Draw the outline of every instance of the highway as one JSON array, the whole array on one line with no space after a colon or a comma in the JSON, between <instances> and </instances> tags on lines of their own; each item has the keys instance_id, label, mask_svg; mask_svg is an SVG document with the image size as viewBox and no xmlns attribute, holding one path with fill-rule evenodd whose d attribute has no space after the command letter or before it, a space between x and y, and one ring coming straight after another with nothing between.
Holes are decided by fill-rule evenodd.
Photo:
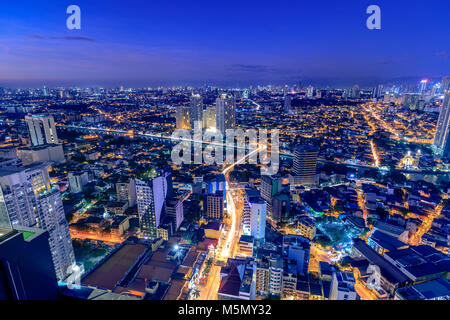
<instances>
[{"instance_id":1,"label":"highway","mask_svg":"<svg viewBox=\"0 0 450 320\"><path fill-rule=\"evenodd\" d=\"M169 136L164 136L157 134L141 133L137 133L132 135L135 136L145 138L165 140L169 140L173 142L177 142L179 141L210 144L220 146L227 147L226 144L218 142L206 142L202 140L186 139L180 138L176 138ZM121 130L117 130L98 128L93 127L69 126L57 124L57 126L71 130L75 130L86 131L92 133L117 134L130 136L129 131ZM437 171L431 170L392 169L391 169L387 171L414 174L438 175L445 174L449 174L450 170L441 170ZM355 168L370 169L374 169L383 170L375 166L365 165L361 164L357 164L342 162L331 161L320 158L319 157L318 162L343 165L347 167ZM280 152L280 158L289 159L293 159L293 154L286 152ZM239 147L235 145L234 146L235 149L245 149L245 147ZM376 162L379 160L376 158Z\"/></svg>"}]
</instances>

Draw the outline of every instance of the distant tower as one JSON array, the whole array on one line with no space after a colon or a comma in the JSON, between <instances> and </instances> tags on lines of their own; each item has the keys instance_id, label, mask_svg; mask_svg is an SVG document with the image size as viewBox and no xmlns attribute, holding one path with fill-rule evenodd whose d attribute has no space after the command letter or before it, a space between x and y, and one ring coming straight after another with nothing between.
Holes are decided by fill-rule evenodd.
<instances>
[{"instance_id":1,"label":"distant tower","mask_svg":"<svg viewBox=\"0 0 450 320\"><path fill-rule=\"evenodd\" d=\"M207 107L205 111L204 112L203 120L204 128L207 129L215 129L216 127L216 107Z\"/></svg>"},{"instance_id":2,"label":"distant tower","mask_svg":"<svg viewBox=\"0 0 450 320\"><path fill-rule=\"evenodd\" d=\"M446 76L445 78L444 76L441 82L440 93L443 94L447 93L445 92L450 90L450 76Z\"/></svg>"},{"instance_id":3,"label":"distant tower","mask_svg":"<svg viewBox=\"0 0 450 320\"><path fill-rule=\"evenodd\" d=\"M58 144L58 139L53 116L37 115L32 115L30 116L25 116L25 120L28 126L29 131L31 140L33 146L38 146L48 144Z\"/></svg>"},{"instance_id":4,"label":"distant tower","mask_svg":"<svg viewBox=\"0 0 450 320\"><path fill-rule=\"evenodd\" d=\"M191 129L190 120L190 111L188 107L183 106L179 106L176 110L176 129L182 129L187 130Z\"/></svg>"},{"instance_id":5,"label":"distant tower","mask_svg":"<svg viewBox=\"0 0 450 320\"><path fill-rule=\"evenodd\" d=\"M419 90L419 94L421 94L421 95L426 91L428 83L428 79L425 79L421 81L420 84Z\"/></svg>"},{"instance_id":6,"label":"distant tower","mask_svg":"<svg viewBox=\"0 0 450 320\"><path fill-rule=\"evenodd\" d=\"M190 119L190 127L193 128L196 121L200 121L202 124L203 120L203 100L201 96L197 94L190 97L190 109L189 113Z\"/></svg>"},{"instance_id":7,"label":"distant tower","mask_svg":"<svg viewBox=\"0 0 450 320\"><path fill-rule=\"evenodd\" d=\"M449 138L450 132L450 90L447 90L441 110L437 124L436 132L434 140L433 145L440 154L444 157L450 157L450 136Z\"/></svg>"},{"instance_id":8,"label":"distant tower","mask_svg":"<svg viewBox=\"0 0 450 320\"><path fill-rule=\"evenodd\" d=\"M234 96L227 94L222 94L216 100L216 126L217 130L224 134L226 129L234 129L236 122L236 102Z\"/></svg>"},{"instance_id":9,"label":"distant tower","mask_svg":"<svg viewBox=\"0 0 450 320\"><path fill-rule=\"evenodd\" d=\"M292 96L287 94L284 97L284 112L288 114L289 113L291 112Z\"/></svg>"},{"instance_id":10,"label":"distant tower","mask_svg":"<svg viewBox=\"0 0 450 320\"><path fill-rule=\"evenodd\" d=\"M361 98L360 97L360 89L358 85L355 85L352 90L352 98L357 99Z\"/></svg>"}]
</instances>

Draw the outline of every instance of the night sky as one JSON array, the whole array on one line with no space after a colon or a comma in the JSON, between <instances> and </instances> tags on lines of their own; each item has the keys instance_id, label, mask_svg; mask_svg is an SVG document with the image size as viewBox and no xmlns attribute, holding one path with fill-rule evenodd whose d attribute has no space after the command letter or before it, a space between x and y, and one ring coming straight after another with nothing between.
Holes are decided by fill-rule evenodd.
<instances>
[{"instance_id":1,"label":"night sky","mask_svg":"<svg viewBox=\"0 0 450 320\"><path fill-rule=\"evenodd\" d=\"M437 78L450 74L450 0L409 1L405 0L362 0L268 1L202 0L180 1L138 0L8 1L0 2L0 86L27 86L88 85L111 86L199 85L207 84L242 87L252 84L267 84L298 83L320 86L350 86L356 83L363 87L389 81L414 81L418 78ZM66 25L66 7L72 4L80 5L82 18L81 30L67 30ZM368 30L366 26L366 8L373 3L381 7L382 30Z\"/></svg>"}]
</instances>

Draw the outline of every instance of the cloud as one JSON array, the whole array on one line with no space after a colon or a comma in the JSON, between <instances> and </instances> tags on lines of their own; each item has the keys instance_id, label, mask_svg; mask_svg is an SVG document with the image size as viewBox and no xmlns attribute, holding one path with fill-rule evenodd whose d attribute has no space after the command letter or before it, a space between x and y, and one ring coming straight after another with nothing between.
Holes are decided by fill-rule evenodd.
<instances>
[{"instance_id":1,"label":"cloud","mask_svg":"<svg viewBox=\"0 0 450 320\"><path fill-rule=\"evenodd\" d=\"M256 65L239 64L235 64L228 66L228 68L233 71L247 72L254 73L262 73L269 72L273 71L273 68L269 66L261 65Z\"/></svg>"},{"instance_id":2,"label":"cloud","mask_svg":"<svg viewBox=\"0 0 450 320\"><path fill-rule=\"evenodd\" d=\"M450 53L446 52L440 52L435 55L444 59L450 59Z\"/></svg>"},{"instance_id":3,"label":"cloud","mask_svg":"<svg viewBox=\"0 0 450 320\"><path fill-rule=\"evenodd\" d=\"M38 35L30 35L29 37L33 39L42 40L48 39L49 40L56 40L75 41L81 41L96 42L96 40L92 38L87 37L75 36L70 36L52 37L45 37Z\"/></svg>"}]
</instances>

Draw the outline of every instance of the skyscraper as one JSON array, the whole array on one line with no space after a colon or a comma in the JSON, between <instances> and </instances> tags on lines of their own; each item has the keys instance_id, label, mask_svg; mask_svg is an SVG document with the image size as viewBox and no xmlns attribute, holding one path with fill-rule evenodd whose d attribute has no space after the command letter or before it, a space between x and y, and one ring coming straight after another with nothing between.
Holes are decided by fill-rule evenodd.
<instances>
[{"instance_id":1,"label":"skyscraper","mask_svg":"<svg viewBox=\"0 0 450 320\"><path fill-rule=\"evenodd\" d=\"M292 96L287 94L287 95L284 96L284 111L285 113L289 113L291 112Z\"/></svg>"},{"instance_id":2,"label":"skyscraper","mask_svg":"<svg viewBox=\"0 0 450 320\"><path fill-rule=\"evenodd\" d=\"M267 204L263 199L259 198L254 201L249 203L251 209L250 214L250 235L254 237L255 240L264 241L265 235L266 218L267 208Z\"/></svg>"},{"instance_id":3,"label":"skyscraper","mask_svg":"<svg viewBox=\"0 0 450 320\"><path fill-rule=\"evenodd\" d=\"M260 194L258 190L254 188L250 188L245 190L244 201L242 223L243 234L249 236L251 233L251 209L252 211L251 203L255 203L259 198L260 200Z\"/></svg>"},{"instance_id":4,"label":"skyscraper","mask_svg":"<svg viewBox=\"0 0 450 320\"><path fill-rule=\"evenodd\" d=\"M436 149L438 153L445 157L450 157L450 136L449 138L450 132L450 90L447 90L442 107L440 113L437 124L436 132L433 145Z\"/></svg>"},{"instance_id":5,"label":"skyscraper","mask_svg":"<svg viewBox=\"0 0 450 320\"><path fill-rule=\"evenodd\" d=\"M39 146L47 144L58 144L58 139L55 125L54 120L52 116L38 115L33 115L27 116L25 118L29 130L32 146Z\"/></svg>"},{"instance_id":6,"label":"skyscraper","mask_svg":"<svg viewBox=\"0 0 450 320\"><path fill-rule=\"evenodd\" d=\"M144 177L135 181L136 187L136 193L138 212L141 232L143 236L152 239L157 239L157 230L160 224L161 216L164 206L167 193L167 182L165 177L161 176L154 178L150 176L148 177Z\"/></svg>"},{"instance_id":7,"label":"skyscraper","mask_svg":"<svg viewBox=\"0 0 450 320\"><path fill-rule=\"evenodd\" d=\"M272 211L272 198L278 193L282 190L282 181L280 176L279 175L271 176L266 175L262 175L261 178L260 190L261 194L261 198L265 200L267 203L267 210L271 215Z\"/></svg>"},{"instance_id":8,"label":"skyscraper","mask_svg":"<svg viewBox=\"0 0 450 320\"><path fill-rule=\"evenodd\" d=\"M310 86L308 86L307 89L307 94L306 94L308 98L312 98L314 95L314 87Z\"/></svg>"},{"instance_id":9,"label":"skyscraper","mask_svg":"<svg viewBox=\"0 0 450 320\"><path fill-rule=\"evenodd\" d=\"M317 165L318 157L318 148L311 146L297 146L294 155L293 171L292 182L290 182L294 185L315 185L317 181L316 169Z\"/></svg>"},{"instance_id":10,"label":"skyscraper","mask_svg":"<svg viewBox=\"0 0 450 320\"><path fill-rule=\"evenodd\" d=\"M195 124L196 121L201 121L199 122L203 123L203 100L201 96L197 94L196 95L192 95L190 99L190 108L189 112L190 120L190 124L191 128L195 128L194 124Z\"/></svg>"},{"instance_id":11,"label":"skyscraper","mask_svg":"<svg viewBox=\"0 0 450 320\"><path fill-rule=\"evenodd\" d=\"M51 185L48 169L48 164L38 164L25 167L17 167L5 169L0 169L0 216L8 216L12 226L18 225L28 227L34 227L48 231L49 235L49 245L51 250L53 263L58 280L62 280L67 275L69 268L75 264L75 259L68 226L65 215L59 190Z\"/></svg>"},{"instance_id":12,"label":"skyscraper","mask_svg":"<svg viewBox=\"0 0 450 320\"><path fill-rule=\"evenodd\" d=\"M421 80L419 88L419 94L424 94L427 89L428 81L428 79L425 79Z\"/></svg>"},{"instance_id":13,"label":"skyscraper","mask_svg":"<svg viewBox=\"0 0 450 320\"><path fill-rule=\"evenodd\" d=\"M234 96L229 94L221 94L216 100L216 129L224 135L226 129L232 129L235 127L236 119L236 112L235 114L236 102Z\"/></svg>"},{"instance_id":14,"label":"skyscraper","mask_svg":"<svg viewBox=\"0 0 450 320\"><path fill-rule=\"evenodd\" d=\"M176 129L187 130L191 129L190 120L189 108L183 106L179 106L176 110Z\"/></svg>"},{"instance_id":15,"label":"skyscraper","mask_svg":"<svg viewBox=\"0 0 450 320\"><path fill-rule=\"evenodd\" d=\"M441 94L445 94L446 91L450 90L450 76L444 76L441 82L440 92Z\"/></svg>"},{"instance_id":16,"label":"skyscraper","mask_svg":"<svg viewBox=\"0 0 450 320\"><path fill-rule=\"evenodd\" d=\"M352 98L357 99L361 98L360 97L360 89L358 85L355 85L352 89Z\"/></svg>"},{"instance_id":17,"label":"skyscraper","mask_svg":"<svg viewBox=\"0 0 450 320\"><path fill-rule=\"evenodd\" d=\"M207 107L203 115L203 124L205 129L215 129L216 127L216 107Z\"/></svg>"}]
</instances>

